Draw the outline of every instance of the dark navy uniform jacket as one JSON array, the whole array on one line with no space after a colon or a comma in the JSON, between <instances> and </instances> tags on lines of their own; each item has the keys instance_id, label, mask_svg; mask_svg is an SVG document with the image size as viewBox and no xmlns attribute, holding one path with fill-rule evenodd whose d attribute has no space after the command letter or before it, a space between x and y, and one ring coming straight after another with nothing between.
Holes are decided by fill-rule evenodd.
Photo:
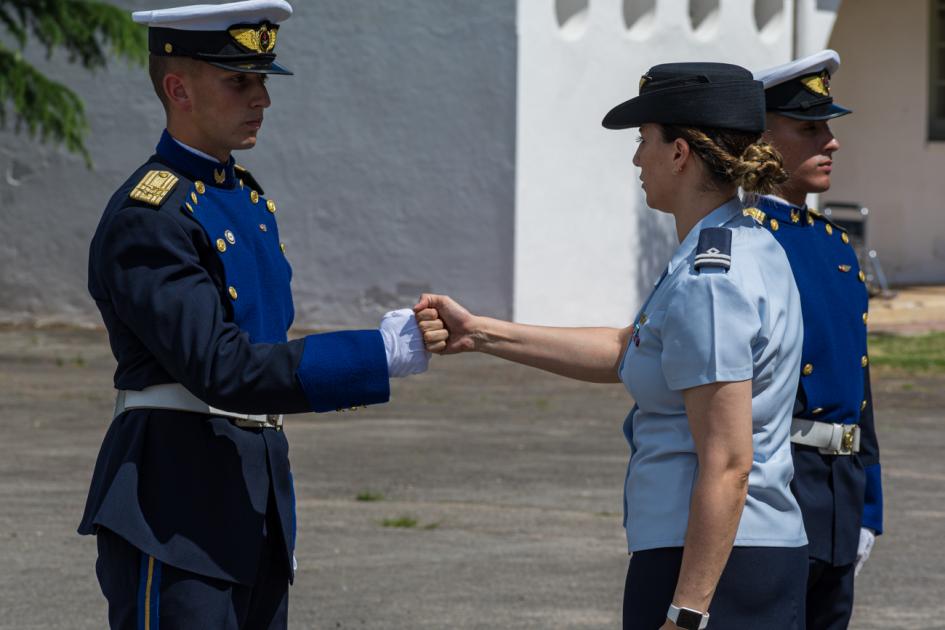
<instances>
[{"instance_id":1,"label":"dark navy uniform jacket","mask_svg":"<svg viewBox=\"0 0 945 630\"><path fill-rule=\"evenodd\" d=\"M275 221L276 208L249 174L230 161L226 165L203 158L182 147L165 131L154 155L124 183L109 201L90 247L89 290L102 315L118 365L113 382L118 389L139 390L155 384L180 383L209 406L241 413L293 413L330 410L388 401L389 389L386 353L378 330L327 333L286 341L294 313L289 285L291 272ZM286 436L281 430L237 428L229 419L179 411L129 410L113 420L100 449L79 534L92 534L101 526L113 531L142 551L167 564L210 577L251 585L256 574L270 496L282 527L281 533L290 570L295 540L295 503Z\"/></svg>"},{"instance_id":2,"label":"dark navy uniform jacket","mask_svg":"<svg viewBox=\"0 0 945 630\"><path fill-rule=\"evenodd\" d=\"M830 423L859 424L861 431L861 449L858 455L846 456L823 455L815 448L792 443L795 468L792 489L802 509L811 557L839 566L855 562L861 525L882 534L883 525L880 465L871 394L867 347L868 296L855 253L845 232L819 213L770 197L761 197L756 205L764 214L764 223L783 247L789 259L800 295L804 322L804 335L800 379L795 417Z\"/></svg>"}]
</instances>

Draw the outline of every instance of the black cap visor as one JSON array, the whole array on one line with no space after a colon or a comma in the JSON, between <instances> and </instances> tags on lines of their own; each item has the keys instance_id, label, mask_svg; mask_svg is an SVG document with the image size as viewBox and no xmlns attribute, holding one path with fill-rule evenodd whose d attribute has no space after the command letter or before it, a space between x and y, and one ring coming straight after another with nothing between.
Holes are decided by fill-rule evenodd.
<instances>
[{"instance_id":1,"label":"black cap visor","mask_svg":"<svg viewBox=\"0 0 945 630\"><path fill-rule=\"evenodd\" d=\"M254 60L235 62L228 60L225 62L206 59L200 59L214 66L226 70L236 72L259 74L293 75L294 73L273 60Z\"/></svg>"},{"instance_id":2,"label":"black cap visor","mask_svg":"<svg viewBox=\"0 0 945 630\"><path fill-rule=\"evenodd\" d=\"M740 80L736 81L687 85L644 93L613 108L602 121L603 126L609 129L625 129L649 123L673 124L726 129L756 133L762 133L765 128L765 114L760 82Z\"/></svg>"},{"instance_id":3,"label":"black cap visor","mask_svg":"<svg viewBox=\"0 0 945 630\"><path fill-rule=\"evenodd\" d=\"M788 110L770 109L768 113L772 113L799 120L809 120L813 121L834 119L852 113L852 110L843 107L832 103L828 103L805 109L794 109Z\"/></svg>"}]
</instances>

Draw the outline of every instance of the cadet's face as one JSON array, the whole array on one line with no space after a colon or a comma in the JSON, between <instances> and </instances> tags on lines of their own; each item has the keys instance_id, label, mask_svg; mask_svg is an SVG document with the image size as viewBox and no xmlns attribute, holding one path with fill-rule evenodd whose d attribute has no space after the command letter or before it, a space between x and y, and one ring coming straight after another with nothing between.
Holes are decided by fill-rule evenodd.
<instances>
[{"instance_id":1,"label":"cadet's face","mask_svg":"<svg viewBox=\"0 0 945 630\"><path fill-rule=\"evenodd\" d=\"M266 85L267 75L262 74L230 72L207 64L201 64L201 71L192 78L191 85L192 121L208 144L219 150L229 151L252 148L256 143L257 136L263 121L263 110L271 105Z\"/></svg>"},{"instance_id":2,"label":"cadet's face","mask_svg":"<svg viewBox=\"0 0 945 630\"><path fill-rule=\"evenodd\" d=\"M633 164L641 170L640 177L646 197L646 203L650 208L667 211L670 207L670 200L673 187L676 183L672 175L674 165L673 160L675 153L674 143L664 141L660 126L653 123L648 123L640 126L640 135L638 139L638 147L633 159Z\"/></svg>"},{"instance_id":3,"label":"cadet's face","mask_svg":"<svg viewBox=\"0 0 945 630\"><path fill-rule=\"evenodd\" d=\"M830 177L832 170L832 154L840 148L826 121L809 121L799 120L776 114L768 114L767 119L767 138L783 156L785 169L789 175L789 180L782 185L782 190L789 201L793 201L788 195L801 198L808 193L819 193L827 191L830 187Z\"/></svg>"}]
</instances>

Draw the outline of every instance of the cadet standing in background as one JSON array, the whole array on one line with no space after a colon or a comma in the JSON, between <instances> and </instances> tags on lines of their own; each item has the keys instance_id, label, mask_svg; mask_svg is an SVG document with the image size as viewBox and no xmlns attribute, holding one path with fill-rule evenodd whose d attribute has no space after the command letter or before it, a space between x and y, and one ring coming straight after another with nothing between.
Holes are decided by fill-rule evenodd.
<instances>
[{"instance_id":1,"label":"cadet standing in background","mask_svg":"<svg viewBox=\"0 0 945 630\"><path fill-rule=\"evenodd\" d=\"M852 112L833 103L828 82L841 63L836 51L826 50L809 57L755 73L765 86L768 131L766 137L781 152L789 178L781 187L780 196L766 195L754 202L765 214L764 223L787 252L800 294L804 321L804 337L800 382L791 433L795 471L792 488L803 513L810 553L806 613L808 630L838 630L848 627L853 608L854 578L869 555L876 536L882 532L882 496L879 453L871 395L867 344L868 294L848 233L804 203L808 193L823 193L829 189L833 154L840 148L826 121Z\"/></svg>"},{"instance_id":2,"label":"cadet standing in background","mask_svg":"<svg viewBox=\"0 0 945 630\"><path fill-rule=\"evenodd\" d=\"M285 0L251 0L219 5L201 5L134 13L135 21L149 25L150 77L166 112L166 128L153 155L112 195L93 239L89 258L89 290L101 313L117 363L114 386L119 390L114 417L100 450L79 532L98 535L97 576L109 606L109 624L116 629L286 629L289 582L294 578L295 498L281 414L333 410L388 401L390 377L425 371L427 357L411 312L388 313L378 330L335 332L286 341L294 313L290 287L291 271L275 220L277 207L249 172L235 164L231 151L253 148L270 101L265 82L268 74L292 74L274 60L279 26L293 11Z\"/></svg>"}]
</instances>

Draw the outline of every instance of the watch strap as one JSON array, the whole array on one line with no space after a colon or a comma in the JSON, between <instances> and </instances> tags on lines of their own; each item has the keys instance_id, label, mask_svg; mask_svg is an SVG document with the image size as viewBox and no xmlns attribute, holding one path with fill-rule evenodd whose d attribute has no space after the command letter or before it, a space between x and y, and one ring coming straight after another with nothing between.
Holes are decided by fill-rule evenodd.
<instances>
[{"instance_id":1,"label":"watch strap","mask_svg":"<svg viewBox=\"0 0 945 630\"><path fill-rule=\"evenodd\" d=\"M696 610L678 606L671 604L667 613L667 618L675 624L684 630L703 630L708 626L709 618L709 614Z\"/></svg>"}]
</instances>

